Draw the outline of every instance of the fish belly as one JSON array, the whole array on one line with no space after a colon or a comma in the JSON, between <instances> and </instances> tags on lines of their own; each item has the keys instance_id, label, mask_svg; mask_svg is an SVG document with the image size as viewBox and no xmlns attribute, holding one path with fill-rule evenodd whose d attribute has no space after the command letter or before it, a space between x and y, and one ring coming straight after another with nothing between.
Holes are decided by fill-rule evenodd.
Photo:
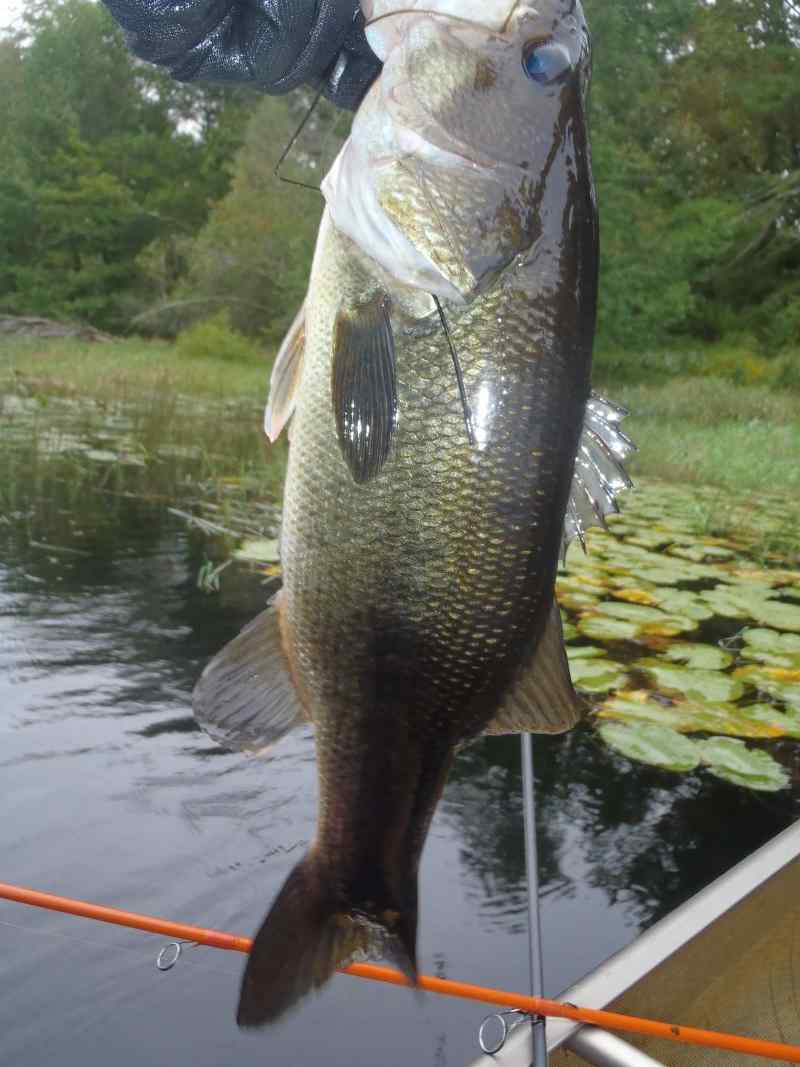
<instances>
[{"instance_id":1,"label":"fish belly","mask_svg":"<svg viewBox=\"0 0 800 1067\"><path fill-rule=\"evenodd\" d=\"M389 289L396 351L399 414L390 454L377 477L356 485L339 448L331 399L331 373L334 321L338 311L368 299L380 284L347 238L328 226L316 257L307 304L305 367L292 429L283 523L284 619L299 688L317 726L318 748L338 747L344 721L360 732L375 731L375 716L402 714L455 743L481 730L496 709L523 650L531 644L550 609L565 509L588 388L589 358L578 326L558 332L552 306L538 300L525 288L526 271L511 272L467 309L448 313L469 399L475 439L470 445L449 346L435 314L416 322L402 314L403 293Z\"/></svg>"}]
</instances>

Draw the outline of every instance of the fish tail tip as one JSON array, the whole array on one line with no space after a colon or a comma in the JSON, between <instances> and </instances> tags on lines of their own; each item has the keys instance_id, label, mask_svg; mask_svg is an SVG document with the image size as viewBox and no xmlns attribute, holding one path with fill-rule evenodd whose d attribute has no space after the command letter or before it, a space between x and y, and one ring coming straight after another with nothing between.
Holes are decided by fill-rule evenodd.
<instances>
[{"instance_id":1,"label":"fish tail tip","mask_svg":"<svg viewBox=\"0 0 800 1067\"><path fill-rule=\"evenodd\" d=\"M237 1024L244 1029L258 1028L275 1022L299 1003L306 994L321 985L333 974L341 959L343 948L337 929L335 907L318 874L313 854L309 854L293 869L253 941L243 977L237 1013Z\"/></svg>"},{"instance_id":2,"label":"fish tail tip","mask_svg":"<svg viewBox=\"0 0 800 1067\"><path fill-rule=\"evenodd\" d=\"M384 957L403 973L411 986L419 990L416 954L416 907L407 910L377 909L366 916L360 908L350 908L329 885L312 851L291 872L253 941L243 977L236 1019L241 1029L259 1028L276 1022L298 1005L305 996L325 984L337 969L361 954Z\"/></svg>"}]
</instances>

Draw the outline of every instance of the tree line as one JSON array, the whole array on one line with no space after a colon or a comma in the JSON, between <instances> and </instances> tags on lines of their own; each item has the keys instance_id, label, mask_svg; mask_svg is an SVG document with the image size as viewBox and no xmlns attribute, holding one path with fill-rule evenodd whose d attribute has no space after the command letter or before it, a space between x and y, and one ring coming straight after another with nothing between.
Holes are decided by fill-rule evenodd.
<instances>
[{"instance_id":1,"label":"tree line","mask_svg":"<svg viewBox=\"0 0 800 1067\"><path fill-rule=\"evenodd\" d=\"M305 91L270 99L251 91L181 85L130 56L119 29L101 5L87 0L31 0L17 29L0 40L0 78L5 106L0 111L0 312L80 319L116 332L175 333L187 324L225 310L239 330L274 342L291 319L304 291L321 208L320 195L274 180L273 168L310 100ZM632 351L655 344L744 338L766 356L800 346L800 8L790 0L584 0L596 47L590 118L602 227L600 341ZM292 174L316 185L349 118L323 106L286 164Z\"/></svg>"}]
</instances>

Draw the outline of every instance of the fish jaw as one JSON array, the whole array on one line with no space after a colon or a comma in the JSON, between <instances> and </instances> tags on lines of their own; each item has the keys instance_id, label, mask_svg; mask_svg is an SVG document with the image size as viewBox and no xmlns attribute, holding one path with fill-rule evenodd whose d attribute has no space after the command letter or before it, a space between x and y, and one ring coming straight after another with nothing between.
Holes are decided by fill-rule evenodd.
<instances>
[{"instance_id":1,"label":"fish jaw","mask_svg":"<svg viewBox=\"0 0 800 1067\"><path fill-rule=\"evenodd\" d=\"M383 72L361 106L349 137L322 186L334 225L398 282L463 306L491 286L514 258L525 253L548 225L540 209L542 181L566 180L564 146L570 121L583 124L589 69L588 33L578 3L567 14L552 17L519 3L502 34L466 21L424 11L404 11L381 18L376 25L397 29L397 41L388 49ZM533 84L522 66L526 47L545 35L569 59L563 75L550 85Z\"/></svg>"}]
</instances>

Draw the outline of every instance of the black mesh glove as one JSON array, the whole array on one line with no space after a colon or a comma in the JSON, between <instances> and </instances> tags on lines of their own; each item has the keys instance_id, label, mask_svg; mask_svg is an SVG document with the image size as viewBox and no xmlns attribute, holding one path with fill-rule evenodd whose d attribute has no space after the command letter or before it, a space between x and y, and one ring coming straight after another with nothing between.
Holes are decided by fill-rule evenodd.
<instances>
[{"instance_id":1,"label":"black mesh glove","mask_svg":"<svg viewBox=\"0 0 800 1067\"><path fill-rule=\"evenodd\" d=\"M107 8L124 29L130 48L141 59L166 67L176 80L224 83L253 83L269 94L282 94L304 83L323 87L325 95L341 108L355 109L382 67L366 42L359 0L104 0Z\"/></svg>"}]
</instances>

